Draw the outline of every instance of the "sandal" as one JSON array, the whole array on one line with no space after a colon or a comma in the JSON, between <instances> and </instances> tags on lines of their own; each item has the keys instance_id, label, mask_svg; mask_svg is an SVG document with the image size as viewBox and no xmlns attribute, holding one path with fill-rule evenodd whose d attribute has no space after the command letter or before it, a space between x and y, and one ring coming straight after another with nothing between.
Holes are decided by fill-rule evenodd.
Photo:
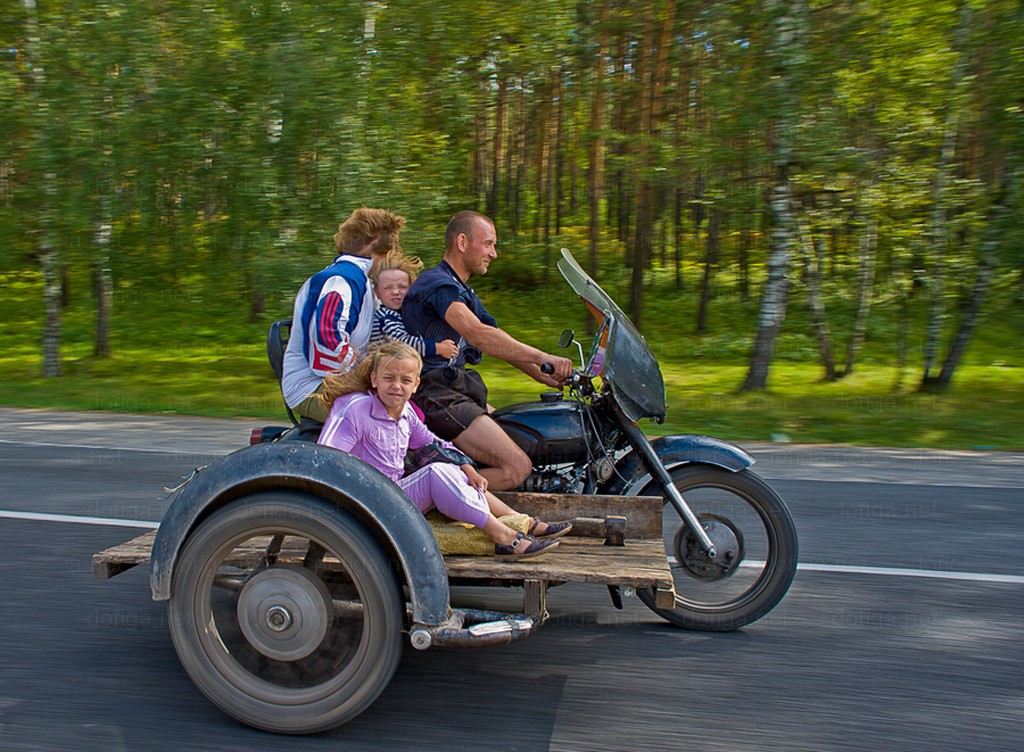
<instances>
[{"instance_id":1,"label":"sandal","mask_svg":"<svg viewBox=\"0 0 1024 752\"><path fill-rule=\"evenodd\" d=\"M555 540L540 540L530 535L517 532L514 540L509 544L495 544L495 555L498 560L518 560L540 555L557 547L559 542Z\"/></svg>"},{"instance_id":2,"label":"sandal","mask_svg":"<svg viewBox=\"0 0 1024 752\"><path fill-rule=\"evenodd\" d=\"M572 521L551 522L547 524L546 532L542 534L536 532L537 528L542 521L538 518L533 518L533 523L529 528L527 533L539 539L555 539L567 535L572 529L573 525Z\"/></svg>"}]
</instances>

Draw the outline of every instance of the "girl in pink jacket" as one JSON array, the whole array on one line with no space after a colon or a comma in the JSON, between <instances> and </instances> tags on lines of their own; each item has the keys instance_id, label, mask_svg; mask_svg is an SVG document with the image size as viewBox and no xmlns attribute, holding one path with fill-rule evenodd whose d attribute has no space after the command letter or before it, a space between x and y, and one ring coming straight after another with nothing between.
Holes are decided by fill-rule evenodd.
<instances>
[{"instance_id":1,"label":"girl in pink jacket","mask_svg":"<svg viewBox=\"0 0 1024 752\"><path fill-rule=\"evenodd\" d=\"M534 518L528 534L518 532L497 519L516 512L487 490L487 481L466 458L462 465L433 462L403 477L406 451L419 449L433 442L456 452L455 447L430 432L408 404L418 385L422 361L415 349L401 342L391 341L371 352L356 368L342 375L326 377L321 398L330 410L318 442L353 454L382 472L398 485L423 513L436 508L445 516L477 526L495 542L496 557L515 560L536 556L556 548L558 538L568 533L572 526L569 522L546 523Z\"/></svg>"}]
</instances>

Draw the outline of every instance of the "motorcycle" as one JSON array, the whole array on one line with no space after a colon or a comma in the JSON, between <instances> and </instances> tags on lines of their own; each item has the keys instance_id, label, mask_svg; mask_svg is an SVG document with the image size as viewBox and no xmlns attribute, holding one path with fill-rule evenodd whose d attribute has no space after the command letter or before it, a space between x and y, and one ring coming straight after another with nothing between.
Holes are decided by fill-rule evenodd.
<instances>
[{"instance_id":1,"label":"motorcycle","mask_svg":"<svg viewBox=\"0 0 1024 752\"><path fill-rule=\"evenodd\" d=\"M641 420L665 420L665 385L657 362L639 331L565 250L558 269L599 322L587 355L571 330L563 333L561 345L579 349L580 363L562 391L496 411L493 416L532 460L533 471L523 487L515 508L545 509L552 520L571 516L578 523L553 556L534 565L479 556L443 555L432 526L392 481L351 454L312 443L319 430L292 417L294 428L257 428L249 444L193 472L171 491L159 528L93 555L93 572L103 580L146 563L153 600L168 602L168 626L179 660L197 687L231 717L258 728L283 733L313 733L345 723L367 709L387 686L401 659L403 634L414 649L502 645L529 636L548 620L547 588L567 582L605 584L616 607L632 592L661 617L680 627L720 631L737 629L767 614L787 593L797 566L797 534L783 499L749 469L755 460L737 446L708 436L682 435L648 439L638 425ZM451 587L465 584L521 587L522 611L494 611L460 607L452 602ZM279 378L286 321L271 326L267 352Z\"/></svg>"},{"instance_id":2,"label":"motorcycle","mask_svg":"<svg viewBox=\"0 0 1024 752\"><path fill-rule=\"evenodd\" d=\"M558 345L563 348L577 347L580 364L565 384L568 396L556 390L541 394L539 401L520 403L498 409L491 415L530 458L533 470L518 491L554 494L591 494L629 496L661 496L664 500L662 534L676 587L675 607L658 607L653 590L638 589L635 594L656 614L679 627L709 631L732 631L762 618L782 600L792 583L797 568L798 540L792 517L782 498L750 468L756 462L742 447L705 435L672 435L648 439L638 424L645 419L664 422L667 410L664 381L658 362L641 334L614 301L580 266L565 248L556 267L598 322L587 353L571 329L563 332ZM257 429L251 444L292 438L315 440L320 425L291 418L296 425L291 430ZM278 378L285 339L281 328L289 322L276 322L268 335L268 354Z\"/></svg>"},{"instance_id":3,"label":"motorcycle","mask_svg":"<svg viewBox=\"0 0 1024 752\"><path fill-rule=\"evenodd\" d=\"M721 632L737 629L764 616L780 602L791 585L797 567L798 539L792 517L782 498L750 468L756 460L741 448L720 439L701 435L673 435L649 439L637 424L646 418L662 423L666 416L665 388L661 370L646 341L614 301L579 265L564 248L557 268L598 322L587 354L571 329L563 332L559 343L564 349L576 345L581 363L567 382L568 399L560 392L545 392L537 402L518 403L496 410L492 416L530 458L534 468L520 490L549 493L574 493L664 497L663 538L677 588L675 608L657 608L652 591L638 590L637 595L655 614L680 627Z\"/></svg>"}]
</instances>

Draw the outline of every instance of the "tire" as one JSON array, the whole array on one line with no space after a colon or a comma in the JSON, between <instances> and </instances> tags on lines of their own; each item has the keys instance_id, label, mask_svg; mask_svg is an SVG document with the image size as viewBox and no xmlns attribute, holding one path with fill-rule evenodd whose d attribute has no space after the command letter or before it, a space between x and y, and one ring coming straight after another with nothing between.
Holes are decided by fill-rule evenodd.
<instances>
[{"instance_id":1,"label":"tire","mask_svg":"<svg viewBox=\"0 0 1024 752\"><path fill-rule=\"evenodd\" d=\"M343 724L365 710L389 684L400 658L404 611L400 588L378 543L354 517L330 503L297 492L278 491L255 494L231 502L207 518L189 535L174 573L169 609L171 638L184 669L207 698L236 720L263 730L294 734L322 731ZM272 542L277 535L285 536L278 553Z\"/></svg>"},{"instance_id":2,"label":"tire","mask_svg":"<svg viewBox=\"0 0 1024 752\"><path fill-rule=\"evenodd\" d=\"M676 606L671 609L657 608L652 589L637 592L642 601L657 614L673 624L684 628L707 631L733 631L762 618L778 604L789 589L796 571L798 552L797 534L792 518L782 499L761 479L748 469L734 473L711 465L683 465L670 472L673 482L716 543L720 554L715 560L708 560L700 553L700 547L673 506L666 501L663 514L663 534L676 588ZM656 482L650 482L639 495L662 496L662 490Z\"/></svg>"}]
</instances>

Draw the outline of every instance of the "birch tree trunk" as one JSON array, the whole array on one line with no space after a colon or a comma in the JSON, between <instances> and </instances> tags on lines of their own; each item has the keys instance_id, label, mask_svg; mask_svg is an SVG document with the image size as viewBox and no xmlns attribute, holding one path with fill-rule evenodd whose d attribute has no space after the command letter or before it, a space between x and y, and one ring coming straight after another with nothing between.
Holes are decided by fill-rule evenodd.
<instances>
[{"instance_id":1,"label":"birch tree trunk","mask_svg":"<svg viewBox=\"0 0 1024 752\"><path fill-rule=\"evenodd\" d=\"M864 230L859 241L859 267L854 320L851 337L848 347L843 371L839 375L840 379L853 373L855 361L864 341L868 316L871 306L876 266L877 224L873 219Z\"/></svg>"},{"instance_id":2,"label":"birch tree trunk","mask_svg":"<svg viewBox=\"0 0 1024 752\"><path fill-rule=\"evenodd\" d=\"M49 378L61 376L60 348L62 337L62 278L60 266L60 257L55 238L57 174L54 164L51 113L46 89L45 52L39 24L35 0L22 0L26 15L27 38L25 48L25 55L31 70L31 93L35 106L34 165L40 179L41 190L40 203L36 213L39 219L37 241L38 256L43 279L43 298L45 321L42 342L43 376Z\"/></svg>"},{"instance_id":3,"label":"birch tree trunk","mask_svg":"<svg viewBox=\"0 0 1024 752\"><path fill-rule=\"evenodd\" d=\"M930 298L929 315L925 345L923 370L920 388L927 389L935 379L931 372L938 358L946 315L947 300L946 287L947 266L946 257L949 252L948 203L948 186L953 176L956 145L961 123L961 115L967 104L970 82L967 72L968 55L965 49L971 15L969 6L965 3L960 7L954 43L954 47L959 53L949 84L952 92L948 107L939 161L934 182L931 234L932 269L928 279Z\"/></svg>"},{"instance_id":4,"label":"birch tree trunk","mask_svg":"<svg viewBox=\"0 0 1024 752\"><path fill-rule=\"evenodd\" d=\"M803 250L802 256L808 295L808 306L819 354L824 371L824 381L833 382L837 379L831 333L827 320L824 303L821 292L821 283L824 251L814 238L810 228L801 226L799 241Z\"/></svg>"},{"instance_id":5,"label":"birch tree trunk","mask_svg":"<svg viewBox=\"0 0 1024 752\"><path fill-rule=\"evenodd\" d=\"M807 10L803 0L775 0L769 6L776 19L774 56L775 60L774 93L777 126L773 148L774 182L770 204L772 220L771 247L767 264L768 276L762 296L750 366L741 390L765 390L777 335L785 316L791 251L794 233L794 221L790 169L794 160L793 151L799 116L799 77L805 62L807 38Z\"/></svg>"},{"instance_id":6,"label":"birch tree trunk","mask_svg":"<svg viewBox=\"0 0 1024 752\"><path fill-rule=\"evenodd\" d=\"M1007 236L1007 229L1004 222L1008 206L1015 205L1013 191L1020 187L1019 169L1013 172L1008 169L1004 176L999 197L989 210L985 228L985 234L979 253L979 265L971 293L937 379L929 386L932 391L942 392L948 389L955 371L967 348L975 329L993 277L999 264L1000 247Z\"/></svg>"},{"instance_id":7,"label":"birch tree trunk","mask_svg":"<svg viewBox=\"0 0 1024 752\"><path fill-rule=\"evenodd\" d=\"M946 314L946 256L949 251L946 203L946 187L952 167L958 120L955 110L947 119L941 155L935 179L931 231L931 245L932 267L928 279L930 304L924 353L922 387L932 380L931 370L938 357Z\"/></svg>"},{"instance_id":8,"label":"birch tree trunk","mask_svg":"<svg viewBox=\"0 0 1024 752\"><path fill-rule=\"evenodd\" d=\"M93 352L95 356L105 357L111 355L110 328L113 287L109 263L112 227L108 197L100 196L101 216L97 223L93 238L93 249L94 253L93 272L94 294L96 315Z\"/></svg>"}]
</instances>

